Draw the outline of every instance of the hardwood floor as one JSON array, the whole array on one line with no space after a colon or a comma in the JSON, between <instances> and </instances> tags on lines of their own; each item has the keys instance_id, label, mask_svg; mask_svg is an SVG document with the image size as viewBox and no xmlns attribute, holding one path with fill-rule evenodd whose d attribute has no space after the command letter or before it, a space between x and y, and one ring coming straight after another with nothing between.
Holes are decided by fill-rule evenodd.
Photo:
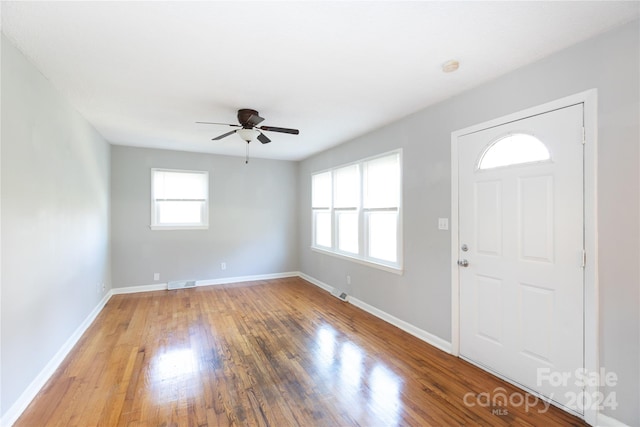
<instances>
[{"instance_id":1,"label":"hardwood floor","mask_svg":"<svg viewBox=\"0 0 640 427\"><path fill-rule=\"evenodd\" d=\"M349 304L342 302L298 277L240 284L114 296L65 361L15 424L19 426L365 426L517 425L524 426L585 425L582 421L554 407L546 407L540 402L528 407L524 402L537 403L535 398L461 360L443 352Z\"/></svg>"}]
</instances>

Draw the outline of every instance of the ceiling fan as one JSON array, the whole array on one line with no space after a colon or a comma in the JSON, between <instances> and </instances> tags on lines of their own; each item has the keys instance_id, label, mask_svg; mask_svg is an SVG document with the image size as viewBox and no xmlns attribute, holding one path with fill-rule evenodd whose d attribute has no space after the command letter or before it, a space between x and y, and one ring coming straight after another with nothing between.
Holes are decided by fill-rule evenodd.
<instances>
[{"instance_id":1,"label":"ceiling fan","mask_svg":"<svg viewBox=\"0 0 640 427\"><path fill-rule=\"evenodd\" d=\"M214 140L220 140L232 134L236 133L240 138L249 143L256 137L263 145L272 141L261 131L276 132L298 135L300 130L270 126L257 126L266 119L259 116L258 111L251 109L239 109L237 115L239 124L234 124L210 122L195 122L202 124L212 124L229 126L238 128L211 139Z\"/></svg>"}]
</instances>

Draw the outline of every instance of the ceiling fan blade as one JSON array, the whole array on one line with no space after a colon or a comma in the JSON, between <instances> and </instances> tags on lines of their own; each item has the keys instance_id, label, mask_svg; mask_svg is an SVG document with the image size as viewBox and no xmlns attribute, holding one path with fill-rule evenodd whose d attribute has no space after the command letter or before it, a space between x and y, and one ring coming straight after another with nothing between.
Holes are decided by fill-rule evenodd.
<instances>
[{"instance_id":1,"label":"ceiling fan blade","mask_svg":"<svg viewBox=\"0 0 640 427\"><path fill-rule=\"evenodd\" d=\"M229 132L228 132L218 136L219 137L213 138L211 139L213 140L220 140L232 134L236 133L236 130L234 130Z\"/></svg>"},{"instance_id":2,"label":"ceiling fan blade","mask_svg":"<svg viewBox=\"0 0 640 427\"><path fill-rule=\"evenodd\" d=\"M268 126L262 126L257 128L266 131L270 131L298 135L300 130L296 129L284 128Z\"/></svg>"},{"instance_id":3,"label":"ceiling fan blade","mask_svg":"<svg viewBox=\"0 0 640 427\"><path fill-rule=\"evenodd\" d=\"M241 125L235 124L222 123L212 122L207 122L197 121L194 123L201 124L209 124L220 125L236 127L241 127Z\"/></svg>"},{"instance_id":4,"label":"ceiling fan blade","mask_svg":"<svg viewBox=\"0 0 640 427\"><path fill-rule=\"evenodd\" d=\"M260 132L257 138L262 144L265 144L271 142L271 140L265 135L261 132Z\"/></svg>"},{"instance_id":5,"label":"ceiling fan blade","mask_svg":"<svg viewBox=\"0 0 640 427\"><path fill-rule=\"evenodd\" d=\"M265 119L261 117L256 114L251 114L249 118L247 120L247 124L249 124L253 126L257 126L260 123L265 120Z\"/></svg>"}]
</instances>

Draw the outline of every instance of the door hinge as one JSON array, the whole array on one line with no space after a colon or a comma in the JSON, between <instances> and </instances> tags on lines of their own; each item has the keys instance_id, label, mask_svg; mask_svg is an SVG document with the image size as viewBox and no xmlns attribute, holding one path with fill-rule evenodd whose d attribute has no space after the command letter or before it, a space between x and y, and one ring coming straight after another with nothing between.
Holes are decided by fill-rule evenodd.
<instances>
[{"instance_id":1,"label":"door hinge","mask_svg":"<svg viewBox=\"0 0 640 427\"><path fill-rule=\"evenodd\" d=\"M584 268L586 267L586 252L583 248L582 253L582 260L581 267Z\"/></svg>"},{"instance_id":2,"label":"door hinge","mask_svg":"<svg viewBox=\"0 0 640 427\"><path fill-rule=\"evenodd\" d=\"M585 145L586 143L586 132L585 127L582 127L582 144Z\"/></svg>"}]
</instances>

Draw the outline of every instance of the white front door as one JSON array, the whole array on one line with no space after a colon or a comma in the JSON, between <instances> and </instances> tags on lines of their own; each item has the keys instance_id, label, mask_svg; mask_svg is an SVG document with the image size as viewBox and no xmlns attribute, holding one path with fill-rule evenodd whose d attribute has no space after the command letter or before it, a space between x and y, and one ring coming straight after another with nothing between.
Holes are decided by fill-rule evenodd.
<instances>
[{"instance_id":1,"label":"white front door","mask_svg":"<svg viewBox=\"0 0 640 427\"><path fill-rule=\"evenodd\" d=\"M575 380L576 369L584 368L584 294L583 121L583 104L578 104L461 136L458 140L459 214L460 354L465 358L579 413L583 413L582 405L576 406L576 398L582 390ZM560 375L568 376L569 381L548 381L550 372L555 380Z\"/></svg>"}]
</instances>

